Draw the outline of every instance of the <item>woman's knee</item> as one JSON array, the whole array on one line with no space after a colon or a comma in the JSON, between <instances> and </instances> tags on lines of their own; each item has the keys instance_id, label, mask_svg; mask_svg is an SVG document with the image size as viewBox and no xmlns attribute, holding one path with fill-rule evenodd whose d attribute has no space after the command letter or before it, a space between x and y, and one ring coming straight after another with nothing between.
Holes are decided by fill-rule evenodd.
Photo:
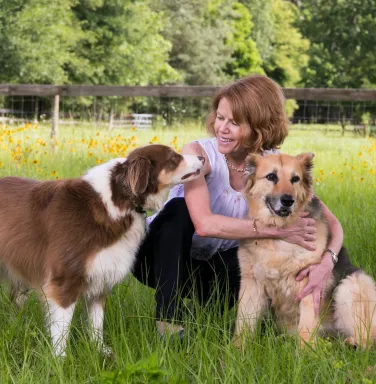
<instances>
[{"instance_id":1,"label":"woman's knee","mask_svg":"<svg viewBox=\"0 0 376 384\"><path fill-rule=\"evenodd\" d=\"M172 229L181 232L188 232L193 234L194 230L194 227L184 198L174 198L167 202L166 204L159 214L158 214L150 225L151 228L158 228L159 231L162 228L167 226Z\"/></svg>"},{"instance_id":2,"label":"woman's knee","mask_svg":"<svg viewBox=\"0 0 376 384\"><path fill-rule=\"evenodd\" d=\"M188 216L189 218L189 212L184 198L182 197L176 197L167 202L164 207L162 211L163 212L172 212L177 215L181 217L185 217Z\"/></svg>"}]
</instances>

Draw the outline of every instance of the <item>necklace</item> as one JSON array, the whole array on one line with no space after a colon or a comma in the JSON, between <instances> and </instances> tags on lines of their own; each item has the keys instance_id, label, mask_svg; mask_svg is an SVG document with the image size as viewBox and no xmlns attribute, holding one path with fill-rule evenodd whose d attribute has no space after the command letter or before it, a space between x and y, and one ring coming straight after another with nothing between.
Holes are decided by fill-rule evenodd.
<instances>
[{"instance_id":1,"label":"necklace","mask_svg":"<svg viewBox=\"0 0 376 384\"><path fill-rule=\"evenodd\" d=\"M224 155L226 163L229 168L238 172L242 172L243 173L245 172L245 168L237 168L231 164L228 160L226 155Z\"/></svg>"}]
</instances>

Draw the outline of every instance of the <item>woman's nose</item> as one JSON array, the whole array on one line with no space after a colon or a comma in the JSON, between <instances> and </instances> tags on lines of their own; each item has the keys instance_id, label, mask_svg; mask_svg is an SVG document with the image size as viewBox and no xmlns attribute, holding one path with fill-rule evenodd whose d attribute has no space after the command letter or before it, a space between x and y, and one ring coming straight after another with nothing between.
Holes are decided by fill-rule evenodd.
<instances>
[{"instance_id":1,"label":"woman's nose","mask_svg":"<svg viewBox=\"0 0 376 384\"><path fill-rule=\"evenodd\" d=\"M228 122L229 121L225 120L223 121L222 121L220 126L219 129L220 131L224 131L228 130Z\"/></svg>"}]
</instances>

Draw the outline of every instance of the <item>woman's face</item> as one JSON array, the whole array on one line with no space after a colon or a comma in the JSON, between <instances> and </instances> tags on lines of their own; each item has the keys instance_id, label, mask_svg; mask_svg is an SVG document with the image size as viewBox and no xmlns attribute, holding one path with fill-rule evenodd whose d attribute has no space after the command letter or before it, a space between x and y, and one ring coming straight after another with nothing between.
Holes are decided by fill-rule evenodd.
<instances>
[{"instance_id":1,"label":"woman's face","mask_svg":"<svg viewBox=\"0 0 376 384\"><path fill-rule=\"evenodd\" d=\"M242 129L233 118L230 102L226 98L222 98L219 103L217 109L216 116L214 124L214 128L218 145L219 152L226 154L235 152L241 149L241 143L243 136Z\"/></svg>"}]
</instances>

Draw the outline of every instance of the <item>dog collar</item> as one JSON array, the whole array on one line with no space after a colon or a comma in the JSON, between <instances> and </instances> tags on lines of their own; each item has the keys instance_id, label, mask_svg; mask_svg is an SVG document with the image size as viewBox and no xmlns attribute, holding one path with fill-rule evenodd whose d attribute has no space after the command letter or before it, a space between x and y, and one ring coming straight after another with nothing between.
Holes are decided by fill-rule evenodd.
<instances>
[{"instance_id":1,"label":"dog collar","mask_svg":"<svg viewBox=\"0 0 376 384\"><path fill-rule=\"evenodd\" d=\"M135 211L140 214L145 214L146 216L146 212L145 210L141 205L137 205L135 208Z\"/></svg>"}]
</instances>

